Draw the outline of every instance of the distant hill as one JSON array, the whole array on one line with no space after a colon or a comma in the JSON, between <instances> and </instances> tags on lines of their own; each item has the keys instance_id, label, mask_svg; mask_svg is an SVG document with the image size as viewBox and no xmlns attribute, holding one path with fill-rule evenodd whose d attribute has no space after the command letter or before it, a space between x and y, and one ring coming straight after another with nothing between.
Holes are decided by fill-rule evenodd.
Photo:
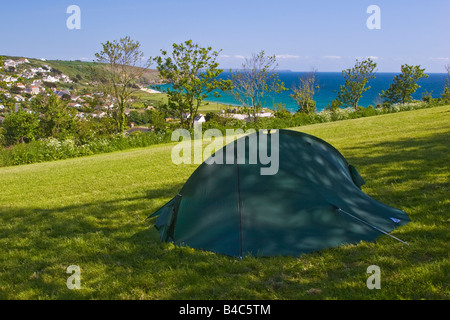
<instances>
[{"instance_id":1,"label":"distant hill","mask_svg":"<svg viewBox=\"0 0 450 320\"><path fill-rule=\"evenodd\" d=\"M69 60L48 60L24 57L0 55L3 57L3 61L11 59L16 61L22 58L26 58L29 62L28 67L40 67L43 65L47 65L52 68L59 71L68 76L75 82L80 82L84 84L91 81L91 73L92 67L101 67L104 65L94 62L90 62L78 60L71 61ZM144 73L139 82L142 86L148 86L152 84L159 83L159 73L157 70L149 69Z\"/></svg>"}]
</instances>

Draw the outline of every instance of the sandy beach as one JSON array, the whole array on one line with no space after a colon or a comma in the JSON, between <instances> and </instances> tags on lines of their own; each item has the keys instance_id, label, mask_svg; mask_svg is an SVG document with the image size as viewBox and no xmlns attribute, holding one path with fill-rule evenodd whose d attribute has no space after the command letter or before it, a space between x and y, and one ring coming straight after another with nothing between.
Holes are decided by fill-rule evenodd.
<instances>
[{"instance_id":1,"label":"sandy beach","mask_svg":"<svg viewBox=\"0 0 450 320\"><path fill-rule=\"evenodd\" d=\"M141 90L146 92L149 93L160 93L162 92L153 89L145 88L141 88Z\"/></svg>"}]
</instances>

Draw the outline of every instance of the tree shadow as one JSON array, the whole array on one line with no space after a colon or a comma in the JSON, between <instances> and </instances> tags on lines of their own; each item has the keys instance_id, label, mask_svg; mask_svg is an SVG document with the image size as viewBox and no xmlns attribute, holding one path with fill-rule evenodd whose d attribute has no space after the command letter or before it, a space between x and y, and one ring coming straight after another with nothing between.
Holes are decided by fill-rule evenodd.
<instances>
[{"instance_id":1,"label":"tree shadow","mask_svg":"<svg viewBox=\"0 0 450 320\"><path fill-rule=\"evenodd\" d=\"M161 248L156 229L151 229L153 219L145 219L178 192L183 184L173 183L160 188L148 190L138 195L105 201L97 201L52 208L18 208L0 207L0 215L2 222L0 229L0 244L3 254L0 255L0 282L17 294L21 292L37 292L35 298L61 299L70 298L102 298L93 290L68 290L65 281L70 275L66 273L66 268L74 264L82 267L85 286L101 287L101 283L95 280L100 268L109 270L97 278L107 283L117 281L116 276L124 269L137 267L142 259L158 259L150 248ZM15 298L6 290L0 290L4 299ZM44 293L45 297L38 295Z\"/></svg>"},{"instance_id":2,"label":"tree shadow","mask_svg":"<svg viewBox=\"0 0 450 320\"><path fill-rule=\"evenodd\" d=\"M444 209L437 205L448 199L449 190L448 165L450 150L450 133L437 133L417 138L411 138L387 141L370 144L370 148L366 145L348 148L344 148L342 152L347 155L347 159L356 166L367 183L367 187L377 186L374 196L392 205L407 208L412 208L420 205L423 214L423 209L436 210ZM379 153L370 153L366 150L383 150ZM411 214L415 214L414 210Z\"/></svg>"}]
</instances>

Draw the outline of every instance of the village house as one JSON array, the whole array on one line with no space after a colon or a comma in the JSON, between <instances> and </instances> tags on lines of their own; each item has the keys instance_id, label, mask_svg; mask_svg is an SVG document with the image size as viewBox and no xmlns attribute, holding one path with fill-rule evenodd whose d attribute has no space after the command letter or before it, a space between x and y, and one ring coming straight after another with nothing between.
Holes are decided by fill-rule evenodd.
<instances>
[{"instance_id":1,"label":"village house","mask_svg":"<svg viewBox=\"0 0 450 320\"><path fill-rule=\"evenodd\" d=\"M18 63L13 60L9 59L4 62L4 67L7 68L11 67L16 68L18 64Z\"/></svg>"},{"instance_id":2,"label":"village house","mask_svg":"<svg viewBox=\"0 0 450 320\"><path fill-rule=\"evenodd\" d=\"M17 64L30 63L28 59L24 58L20 58L17 62Z\"/></svg>"},{"instance_id":3,"label":"village house","mask_svg":"<svg viewBox=\"0 0 450 320\"><path fill-rule=\"evenodd\" d=\"M21 75L22 77L27 79L31 79L35 77L35 73L33 72L29 72L25 70L26 71L23 71Z\"/></svg>"},{"instance_id":4,"label":"village house","mask_svg":"<svg viewBox=\"0 0 450 320\"><path fill-rule=\"evenodd\" d=\"M23 96L19 95L17 95L13 98L18 102L24 102L26 100Z\"/></svg>"},{"instance_id":5,"label":"village house","mask_svg":"<svg viewBox=\"0 0 450 320\"><path fill-rule=\"evenodd\" d=\"M33 95L36 95L40 93L42 89L40 86L32 85L30 87L25 90L25 92Z\"/></svg>"},{"instance_id":6,"label":"village house","mask_svg":"<svg viewBox=\"0 0 450 320\"><path fill-rule=\"evenodd\" d=\"M203 116L205 115L199 114L196 118L195 116L194 123L194 124L198 124L205 123L206 121L205 117Z\"/></svg>"},{"instance_id":7,"label":"village house","mask_svg":"<svg viewBox=\"0 0 450 320\"><path fill-rule=\"evenodd\" d=\"M21 83L17 83L16 86L17 87L21 89L26 89L26 86L25 85Z\"/></svg>"},{"instance_id":8,"label":"village house","mask_svg":"<svg viewBox=\"0 0 450 320\"><path fill-rule=\"evenodd\" d=\"M5 77L1 80L7 83L13 83L17 82L18 78L9 76L7 76Z\"/></svg>"},{"instance_id":9,"label":"village house","mask_svg":"<svg viewBox=\"0 0 450 320\"><path fill-rule=\"evenodd\" d=\"M67 106L70 107L77 108L77 109L82 107L82 105L78 103L74 102L70 102L72 103L68 103Z\"/></svg>"},{"instance_id":10,"label":"village house","mask_svg":"<svg viewBox=\"0 0 450 320\"><path fill-rule=\"evenodd\" d=\"M33 68L32 67L31 72L38 73L47 73L51 71L49 70L44 69L41 67L37 67L39 68Z\"/></svg>"},{"instance_id":11,"label":"village house","mask_svg":"<svg viewBox=\"0 0 450 320\"><path fill-rule=\"evenodd\" d=\"M59 78L48 75L47 75L43 77L43 81L45 82L56 83L54 82L59 82Z\"/></svg>"},{"instance_id":12,"label":"village house","mask_svg":"<svg viewBox=\"0 0 450 320\"><path fill-rule=\"evenodd\" d=\"M64 82L68 83L72 83L73 82L67 75L63 74L61 74L59 78Z\"/></svg>"}]
</instances>

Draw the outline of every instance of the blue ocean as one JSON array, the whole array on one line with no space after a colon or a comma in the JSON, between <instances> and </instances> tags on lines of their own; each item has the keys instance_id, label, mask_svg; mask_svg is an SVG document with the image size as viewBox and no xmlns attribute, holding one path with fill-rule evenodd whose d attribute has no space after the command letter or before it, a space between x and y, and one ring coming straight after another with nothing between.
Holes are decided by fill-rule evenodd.
<instances>
[{"instance_id":1,"label":"blue ocean","mask_svg":"<svg viewBox=\"0 0 450 320\"><path fill-rule=\"evenodd\" d=\"M318 72L316 75L320 88L314 97L316 103L317 111L323 110L332 100L336 98L338 89L344 82L343 75L339 72ZM284 71L278 73L279 78L288 90L283 92L269 97L266 101L265 107L273 109L275 104L283 104L287 110L294 112L299 109L295 102L290 96L292 93L292 87L299 83L299 79L307 73L299 72ZM376 73L376 78L370 79L368 84L371 88L364 93L359 103L360 106L367 107L370 105L374 106L380 102L379 93L388 88L397 73ZM420 79L417 83L421 86L413 95L414 99L419 100L426 94L431 93L433 98L440 97L443 91L445 85L447 74L443 73L428 73L429 77ZM210 97L206 100L237 106L241 104L229 94L222 92L220 98ZM226 79L231 77L231 72L223 72L219 77Z\"/></svg>"}]
</instances>

